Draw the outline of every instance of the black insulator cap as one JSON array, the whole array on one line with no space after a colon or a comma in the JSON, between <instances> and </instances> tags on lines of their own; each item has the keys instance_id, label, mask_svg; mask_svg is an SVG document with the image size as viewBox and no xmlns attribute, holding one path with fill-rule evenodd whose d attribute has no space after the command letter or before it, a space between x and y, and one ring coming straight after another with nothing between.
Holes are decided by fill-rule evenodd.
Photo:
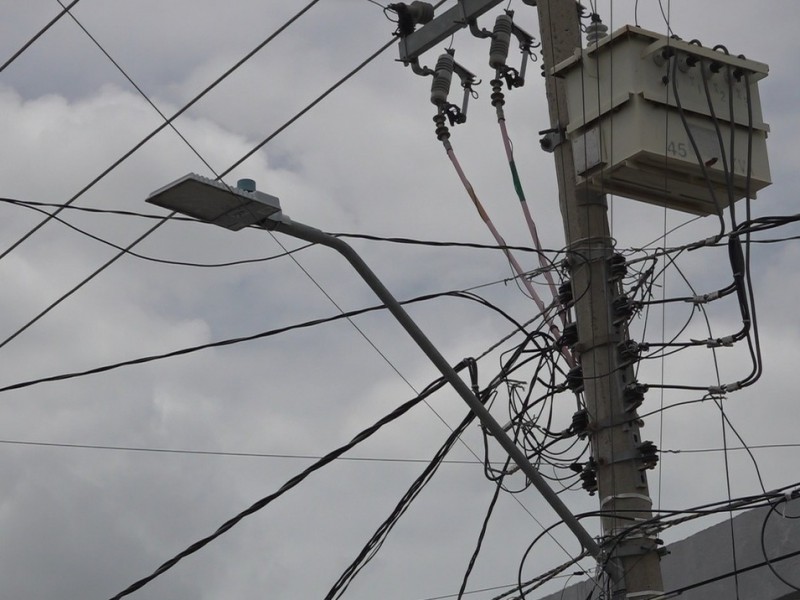
<instances>
[{"instance_id":1,"label":"black insulator cap","mask_svg":"<svg viewBox=\"0 0 800 600\"><path fill-rule=\"evenodd\" d=\"M574 298L570 281L566 281L558 287L558 299L561 305L564 306L571 304Z\"/></svg>"},{"instance_id":2,"label":"black insulator cap","mask_svg":"<svg viewBox=\"0 0 800 600\"><path fill-rule=\"evenodd\" d=\"M614 253L609 260L609 264L610 278L615 280L624 277L627 273L627 260L621 253Z\"/></svg>"},{"instance_id":3,"label":"black insulator cap","mask_svg":"<svg viewBox=\"0 0 800 600\"><path fill-rule=\"evenodd\" d=\"M589 421L589 415L587 409L582 409L573 414L572 420L572 427L571 425L572 432L582 439L588 435Z\"/></svg>"},{"instance_id":4,"label":"black insulator cap","mask_svg":"<svg viewBox=\"0 0 800 600\"><path fill-rule=\"evenodd\" d=\"M578 365L570 370L567 375L566 380L567 385L570 390L577 394L583 392L584 389L583 374L582 366Z\"/></svg>"},{"instance_id":5,"label":"black insulator cap","mask_svg":"<svg viewBox=\"0 0 800 600\"><path fill-rule=\"evenodd\" d=\"M578 334L577 323L572 322L566 324L563 329L562 334L560 341L560 346L566 346L571 348L575 346L579 339Z\"/></svg>"}]
</instances>

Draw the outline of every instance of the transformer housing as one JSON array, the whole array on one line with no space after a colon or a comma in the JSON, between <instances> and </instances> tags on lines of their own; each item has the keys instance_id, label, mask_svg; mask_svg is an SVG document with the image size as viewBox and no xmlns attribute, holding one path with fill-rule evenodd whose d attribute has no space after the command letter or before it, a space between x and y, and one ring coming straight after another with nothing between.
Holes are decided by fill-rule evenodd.
<instances>
[{"instance_id":1,"label":"transformer housing","mask_svg":"<svg viewBox=\"0 0 800 600\"><path fill-rule=\"evenodd\" d=\"M573 146L577 183L598 192L614 194L700 215L717 214L719 210L748 195L753 199L758 191L771 183L766 147L769 128L763 121L757 82L768 74L768 65L628 25L594 43L552 68L552 75L565 79L569 117L565 136Z\"/></svg>"}]
</instances>

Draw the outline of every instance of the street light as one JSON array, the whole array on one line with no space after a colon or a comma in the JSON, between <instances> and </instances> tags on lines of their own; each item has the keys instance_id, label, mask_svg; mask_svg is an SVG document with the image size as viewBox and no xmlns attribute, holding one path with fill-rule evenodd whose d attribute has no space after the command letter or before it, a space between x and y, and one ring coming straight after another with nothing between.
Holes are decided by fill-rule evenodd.
<instances>
[{"instance_id":1,"label":"street light","mask_svg":"<svg viewBox=\"0 0 800 600\"><path fill-rule=\"evenodd\" d=\"M606 554L559 498L524 454L425 335L408 314L357 253L345 242L334 236L317 229L292 220L281 212L278 198L255 190L255 182L248 179L239 181L235 189L192 173L152 193L146 201L158 206L236 231L252 225L269 230L274 230L305 241L331 247L344 256L441 373L472 410L487 430L491 433L583 545L601 563L614 570L614 565L609 563Z\"/></svg>"}]
</instances>

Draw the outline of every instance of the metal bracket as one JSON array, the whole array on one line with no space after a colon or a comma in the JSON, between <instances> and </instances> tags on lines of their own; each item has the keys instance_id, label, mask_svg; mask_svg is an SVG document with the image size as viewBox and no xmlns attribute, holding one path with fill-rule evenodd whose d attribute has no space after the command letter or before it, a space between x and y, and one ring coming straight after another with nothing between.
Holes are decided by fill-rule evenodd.
<instances>
[{"instance_id":1,"label":"metal bracket","mask_svg":"<svg viewBox=\"0 0 800 600\"><path fill-rule=\"evenodd\" d=\"M446 39L499 4L503 0L461 0L458 4L438 16L418 30L401 39L399 44L400 60L407 64Z\"/></svg>"},{"instance_id":2,"label":"metal bracket","mask_svg":"<svg viewBox=\"0 0 800 600\"><path fill-rule=\"evenodd\" d=\"M543 136L540 140L540 145L543 150L552 153L558 146L566 141L565 130L561 128L557 128L555 129L550 129L539 131L539 134Z\"/></svg>"}]
</instances>

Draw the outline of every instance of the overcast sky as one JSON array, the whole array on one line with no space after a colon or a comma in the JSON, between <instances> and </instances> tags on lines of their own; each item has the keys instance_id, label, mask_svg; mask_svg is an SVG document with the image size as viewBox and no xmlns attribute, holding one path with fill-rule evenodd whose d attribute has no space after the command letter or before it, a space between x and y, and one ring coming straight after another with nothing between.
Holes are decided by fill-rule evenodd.
<instances>
[{"instance_id":1,"label":"overcast sky","mask_svg":"<svg viewBox=\"0 0 800 600\"><path fill-rule=\"evenodd\" d=\"M7 598L109 598L310 465L313 458L334 449L423 389L438 373L387 313L379 312L343 321L94 375L3 392L0 398L0 578ZM21 328L117 254L116 249L56 222L49 222L0 261L0 387L279 328L335 314L378 303L346 262L326 247L306 249L289 258L220 268L177 266L124 256L21 333ZM286 215L326 231L493 244L434 133L429 82L398 63L394 46L225 177L227 184L250 176L262 190L279 197ZM346 456L386 460L337 461L134 595L138 599L322 598L422 469L467 411L460 398L445 388ZM395 28L378 5L366 0L323 0L174 122L196 152L166 128L75 200L75 206L165 214L143 202L149 193L191 171L210 176L224 171L387 41ZM64 17L0 73L0 197L63 205L164 121L71 18ZM165 115L172 115L299 10L302 1L81 0L72 13ZM440 469L345 597L417 600L456 594L494 488L471 451L482 455L480 431L473 424ZM674 33L770 64L770 76L760 84L773 182L753 203L756 216L797 213L800 66L796 31L800 9L795 1L663 1ZM724 405L734 426L748 445L795 443L800 244L754 244L752 268L765 371L759 384L731 395ZM534 316L537 307L513 284L508 263L499 251L415 246L354 240L353 244L398 298L484 286L479 293L522 322ZM483 80L465 123L452 129L452 142L467 174L507 243L530 246L489 99L488 42L461 31L452 42L458 60ZM539 149L537 132L549 126L542 80L534 63L525 86L507 94L508 126L527 196L546 249L564 246L552 157ZM232 232L196 223L167 222L135 247L142 256L207 265L272 256L302 244L260 231ZM501 496L468 590L513 585L525 547L558 518L533 490ZM451 363L481 355L513 329L497 312L465 299L442 298L413 305L409 311ZM649 472L651 494L660 508L679 509L727 498L723 453L664 454L657 470ZM705 402L647 417L642 436L669 450L711 449L724 445L719 410ZM619 248L642 247L692 216L614 198L612 228ZM56 0L5 2L0 10L0 63L5 61L62 9ZM731 278L724 250L706 249L682 255L663 283L666 297L687 294L678 269L697 291L715 290ZM638 378L646 383L716 385L712 352L699 349L642 365ZM118 246L127 246L156 223L142 217L63 211L63 220ZM668 27L656 1L599 2L599 14L612 29L634 22L663 34ZM690 305L677 304L634 320L632 336L653 341L672 338L691 314ZM753 450L767 490L795 482L800 448ZM580 547L563 527L532 551L523 573L530 578L567 559ZM29 207L1 204L0 251L9 247L43 219ZM728 453L733 496L760 492L756 470L746 452ZM732 382L749 372L749 356L742 344L716 353L722 382ZM720 302L708 308L713 335L728 335L740 326L735 304ZM715 234L719 223L711 216L676 231L665 243L673 246ZM641 412L695 398L697 392L650 391ZM518 336L479 362L480 383L487 385ZM562 496L575 513L596 508L597 499L578 489ZM535 9L512 0L516 23L538 34ZM555 428L567 428L575 405L562 394ZM680 339L709 336L699 312ZM713 522L705 521L663 534L669 543ZM503 390L494 404L498 420L506 419L508 399ZM533 253L517 254L526 270L538 266ZM431 67L445 43L422 58ZM789 226L761 238L798 234ZM469 596L490 599L504 588ZM502 5L484 18L488 28ZM727 430L728 445L741 445Z\"/></svg>"}]
</instances>

